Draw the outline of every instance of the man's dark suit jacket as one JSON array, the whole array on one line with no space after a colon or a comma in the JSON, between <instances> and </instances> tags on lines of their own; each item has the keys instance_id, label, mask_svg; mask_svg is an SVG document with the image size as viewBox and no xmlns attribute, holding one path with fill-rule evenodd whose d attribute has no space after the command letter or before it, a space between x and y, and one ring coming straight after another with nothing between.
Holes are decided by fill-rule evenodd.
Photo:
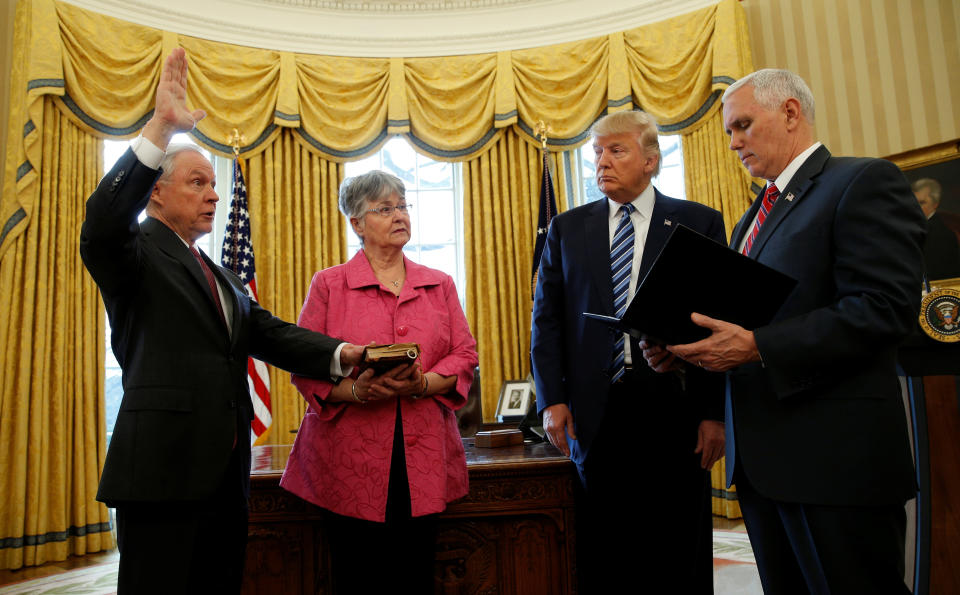
<instances>
[{"instance_id":1,"label":"man's dark suit jacket","mask_svg":"<svg viewBox=\"0 0 960 595\"><path fill-rule=\"evenodd\" d=\"M559 403L568 404L574 418L577 439L570 442L571 457L578 465L582 465L603 419L610 383L614 333L605 326L582 316L583 311L615 316L610 268L609 203L604 199L563 212L552 220L542 258L534 302L531 347L538 411ZM722 419L722 386L718 384L721 377L692 370L688 373L686 391L682 389L679 377L674 374L657 374L646 366L637 344L632 342L633 357L637 373L642 374L651 398L660 398L671 404L672 419L644 422L644 432L665 429L664 436L679 437L679 433L665 430L679 425L692 430L682 434L692 440L683 453L692 452L696 438L696 427L702 419ZM721 243L725 241L723 222L720 213L701 204L670 198L656 191L654 206L637 279L642 280L676 225L685 225ZM668 399L663 397L684 392L684 398Z\"/></svg>"},{"instance_id":2,"label":"man's dark suit jacket","mask_svg":"<svg viewBox=\"0 0 960 595\"><path fill-rule=\"evenodd\" d=\"M769 325L753 330L763 362L747 364L728 372L727 468L729 484L738 464L758 493L773 500L826 505L900 505L915 494L916 486L896 365L896 345L917 323L921 284L921 248L926 222L902 172L887 161L863 158L833 158L822 145L808 158L782 192L753 245L750 257L798 279L798 284ZM735 228L730 246L738 247L751 225L760 203L760 195Z\"/></svg>"},{"instance_id":3,"label":"man's dark suit jacket","mask_svg":"<svg viewBox=\"0 0 960 595\"><path fill-rule=\"evenodd\" d=\"M100 289L112 327L112 347L123 372L123 398L106 459L97 496L103 502L198 500L212 497L228 466L234 440L241 454L245 494L248 489L250 460L249 425L253 413L246 376L248 355L303 375L328 378L331 355L341 342L297 327L272 316L247 295L239 278L204 257L226 294L233 325L230 334L219 316L202 270L182 240L162 222L149 217L138 224L138 214L144 209L160 172L144 166L129 149L88 199L86 218L81 231L80 252L84 262Z\"/></svg>"}]
</instances>

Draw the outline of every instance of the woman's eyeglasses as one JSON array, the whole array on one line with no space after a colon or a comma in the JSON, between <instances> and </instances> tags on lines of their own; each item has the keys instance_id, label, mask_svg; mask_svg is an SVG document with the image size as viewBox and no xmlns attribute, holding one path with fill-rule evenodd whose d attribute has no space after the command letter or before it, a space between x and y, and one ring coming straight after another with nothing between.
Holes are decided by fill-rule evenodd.
<instances>
[{"instance_id":1,"label":"woman's eyeglasses","mask_svg":"<svg viewBox=\"0 0 960 595\"><path fill-rule=\"evenodd\" d=\"M366 210L367 213L375 213L382 217L388 217L392 215L395 209L396 210L405 215L413 205L412 203L407 203L394 206L385 206L373 209Z\"/></svg>"}]
</instances>

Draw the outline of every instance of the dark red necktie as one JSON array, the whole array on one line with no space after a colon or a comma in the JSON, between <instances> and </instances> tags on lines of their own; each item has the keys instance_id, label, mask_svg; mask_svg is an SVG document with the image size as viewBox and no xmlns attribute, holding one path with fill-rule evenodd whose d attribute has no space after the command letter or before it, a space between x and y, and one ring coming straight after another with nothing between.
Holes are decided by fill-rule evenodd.
<instances>
[{"instance_id":1,"label":"dark red necktie","mask_svg":"<svg viewBox=\"0 0 960 595\"><path fill-rule=\"evenodd\" d=\"M764 197L763 197L754 227L744 246L742 253L748 255L757 236L761 226L767 217L777 199L780 193L775 184L770 184L767 188Z\"/></svg>"},{"instance_id":2,"label":"dark red necktie","mask_svg":"<svg viewBox=\"0 0 960 595\"><path fill-rule=\"evenodd\" d=\"M212 272L199 253L195 246L191 246L189 249L199 264L208 283L216 307L221 319L226 327L227 323L220 299L215 278Z\"/></svg>"},{"instance_id":3,"label":"dark red necktie","mask_svg":"<svg viewBox=\"0 0 960 595\"><path fill-rule=\"evenodd\" d=\"M195 246L190 246L189 250L197 260L201 268L208 283L216 307L221 319L225 326L227 326L226 320L220 299L215 278L211 270L202 258ZM235 434L233 440L232 449L236 447L237 441L237 434L235 429Z\"/></svg>"}]
</instances>

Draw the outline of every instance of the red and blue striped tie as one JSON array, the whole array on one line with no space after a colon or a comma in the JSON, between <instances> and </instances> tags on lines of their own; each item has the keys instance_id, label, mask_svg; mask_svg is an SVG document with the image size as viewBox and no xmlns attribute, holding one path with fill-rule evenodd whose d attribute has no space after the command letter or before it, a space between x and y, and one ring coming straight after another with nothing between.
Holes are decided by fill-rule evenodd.
<instances>
[{"instance_id":1,"label":"red and blue striped tie","mask_svg":"<svg viewBox=\"0 0 960 595\"><path fill-rule=\"evenodd\" d=\"M763 197L754 227L743 248L743 254L748 255L757 236L760 228L770 212L780 193L775 184L771 183L767 188L764 197Z\"/></svg>"}]
</instances>

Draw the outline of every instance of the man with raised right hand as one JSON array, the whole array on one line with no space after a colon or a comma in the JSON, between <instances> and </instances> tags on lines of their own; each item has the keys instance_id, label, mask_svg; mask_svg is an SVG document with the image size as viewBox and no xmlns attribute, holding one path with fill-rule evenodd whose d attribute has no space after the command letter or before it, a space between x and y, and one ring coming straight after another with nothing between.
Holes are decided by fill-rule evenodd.
<instances>
[{"instance_id":1,"label":"man with raised right hand","mask_svg":"<svg viewBox=\"0 0 960 595\"><path fill-rule=\"evenodd\" d=\"M196 249L195 240L212 231L216 202L214 170L209 161L190 145L169 145L174 133L191 130L205 112L186 108L187 59L180 47L167 56L158 86L154 116L90 197L80 239L81 258L100 289L111 324L113 351L122 369L124 394L99 485L98 499L117 509L117 531L120 554L118 594L240 592L246 546L250 460L250 424L253 412L247 384L247 357L252 356L301 375L337 379L359 363L363 348L303 329L272 316L248 296L240 280ZM138 223L138 215L146 208L147 218Z\"/></svg>"}]
</instances>

